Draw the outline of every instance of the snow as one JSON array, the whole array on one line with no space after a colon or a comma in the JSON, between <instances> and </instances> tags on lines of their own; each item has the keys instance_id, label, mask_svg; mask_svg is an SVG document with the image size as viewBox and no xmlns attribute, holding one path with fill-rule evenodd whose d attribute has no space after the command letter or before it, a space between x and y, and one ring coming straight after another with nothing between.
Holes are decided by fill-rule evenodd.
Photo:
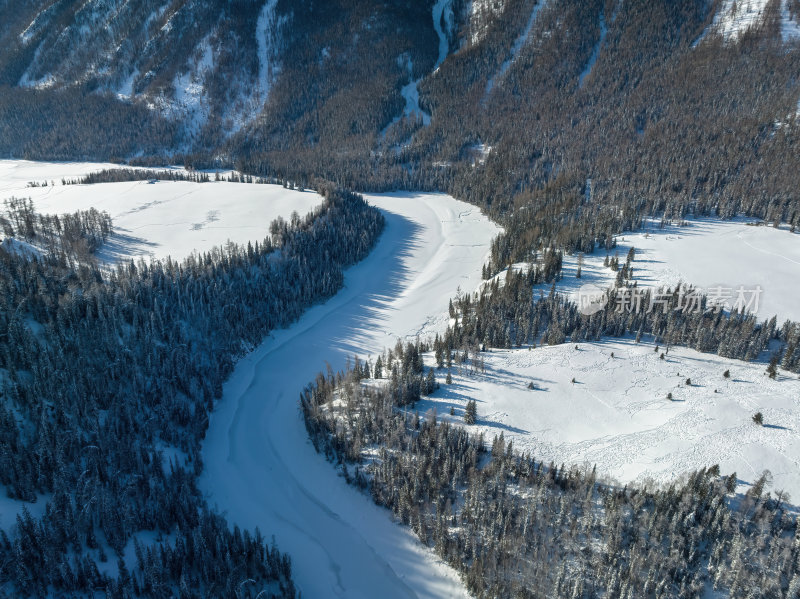
<instances>
[{"instance_id":1,"label":"snow","mask_svg":"<svg viewBox=\"0 0 800 599\"><path fill-rule=\"evenodd\" d=\"M709 33L720 35L726 44L735 43L740 39L743 34L752 28L760 25L764 22L765 12L771 0L723 0L711 24L706 28L691 46L695 47L705 39ZM796 15L793 19L789 9L791 0L780 0L781 37L784 43L794 42L800 40L800 16Z\"/></svg>"},{"instance_id":2,"label":"snow","mask_svg":"<svg viewBox=\"0 0 800 599\"><path fill-rule=\"evenodd\" d=\"M469 146L466 148L468 153L472 158L472 165L479 164L484 164L487 158L493 149L493 146L480 142Z\"/></svg>"},{"instance_id":3,"label":"snow","mask_svg":"<svg viewBox=\"0 0 800 599\"><path fill-rule=\"evenodd\" d=\"M790 13L789 5L790 0L783 0L781 8L781 32L784 43L788 43L800 41L800 14L795 14L793 19Z\"/></svg>"},{"instance_id":4,"label":"snow","mask_svg":"<svg viewBox=\"0 0 800 599\"><path fill-rule=\"evenodd\" d=\"M741 286L748 290L760 286L762 290L756 312L762 320L777 315L779 325L786 319L800 321L800 235L786 229L748 224L746 219L726 221L709 218L687 220L687 226L666 225L662 230L656 222L649 222L637 233L617 236L617 248L609 252L611 257L618 253L620 262L624 263L630 246L635 248L636 256L632 264L634 280L642 287L676 286L679 282L690 283L707 291L719 287L737 289ZM592 284L605 288L613 284L617 274L602 265L607 252L598 249L594 254L585 254L581 279L576 279L577 255L564 255L562 280L557 287L575 298L581 285ZM520 264L516 268L523 269L528 265Z\"/></svg>"},{"instance_id":5,"label":"snow","mask_svg":"<svg viewBox=\"0 0 800 599\"><path fill-rule=\"evenodd\" d=\"M7 532L12 527L16 525L16 516L22 514L25 507L33 518L39 518L44 514L50 495L37 495L37 501L32 503L18 500L8 497L6 488L0 484L0 529Z\"/></svg>"},{"instance_id":6,"label":"snow","mask_svg":"<svg viewBox=\"0 0 800 599\"><path fill-rule=\"evenodd\" d=\"M57 3L53 2L51 5L37 13L33 20L31 22L19 36L19 38L23 45L27 45L34 37L46 28L49 24L53 15L57 12L58 8Z\"/></svg>"},{"instance_id":7,"label":"snow","mask_svg":"<svg viewBox=\"0 0 800 599\"><path fill-rule=\"evenodd\" d=\"M206 251L231 241L238 243L261 241L267 236L270 223L280 215L288 220L293 210L303 216L323 200L317 193L289 190L277 185L213 182L201 183L160 181L154 184L142 181L85 185L60 185L61 177L74 178L105 168L119 168L113 164L49 163L33 163L25 161L0 161L0 200L13 196L32 198L36 210L41 213L58 214L94 208L108 212L112 217L115 231L100 251L99 259L106 262L139 257L165 258L169 255L179 260L195 251ZM55 181L55 185L44 187L26 187L27 181Z\"/></svg>"},{"instance_id":8,"label":"snow","mask_svg":"<svg viewBox=\"0 0 800 599\"><path fill-rule=\"evenodd\" d=\"M26 71L23 73L18 82L18 86L23 87L28 87L40 89L44 89L55 85L56 81L54 75L51 73L46 73L37 79L31 78L30 72L38 63L41 52L45 42L41 42L37 47Z\"/></svg>"},{"instance_id":9,"label":"snow","mask_svg":"<svg viewBox=\"0 0 800 599\"><path fill-rule=\"evenodd\" d=\"M462 425L467 399L477 400L478 421L468 429L485 432L487 443L502 432L518 450L530 452L537 460L559 463L597 465L599 475L608 475L623 482L652 480L667 483L692 470L719 464L723 474L737 473L741 485L754 482L766 468L774 477L773 490L787 490L795 500L800 499L800 382L795 375L781 374L774 380L767 378L763 363L745 363L674 346L663 361L651 343L622 340L575 344L483 352L486 372L472 372L453 366L453 385L444 385L445 371L436 371L442 387L431 397L415 404L421 415L435 408L438 418ZM761 410L766 426L757 426L750 417ZM427 355L426 364L433 367L433 356ZM536 390L527 389L529 382L535 382ZM730 369L730 379L722 377L725 370ZM674 402L666 398L672 391Z\"/></svg>"},{"instance_id":10,"label":"snow","mask_svg":"<svg viewBox=\"0 0 800 599\"><path fill-rule=\"evenodd\" d=\"M214 53L210 43L210 34L199 43L194 53L194 57L188 68L184 73L175 76L173 83L174 93L174 101L166 101L167 108L178 114L182 115L187 121L186 126L188 132L197 132L205 123L209 116L209 106L206 98L205 79L214 70Z\"/></svg>"},{"instance_id":11,"label":"snow","mask_svg":"<svg viewBox=\"0 0 800 599\"><path fill-rule=\"evenodd\" d=\"M417 86L418 81L413 81L405 85L401 90L401 94L407 103L404 109L404 115L409 116L413 115L421 120L426 127L430 124L431 119L430 115L423 111L419 105L419 92Z\"/></svg>"},{"instance_id":12,"label":"snow","mask_svg":"<svg viewBox=\"0 0 800 599\"><path fill-rule=\"evenodd\" d=\"M41 252L34 246L22 240L11 238L5 238L0 243L0 247L7 252L16 254L19 256L27 258L37 258L41 256Z\"/></svg>"},{"instance_id":13,"label":"snow","mask_svg":"<svg viewBox=\"0 0 800 599\"><path fill-rule=\"evenodd\" d=\"M157 449L162 452L162 467L165 472L169 472L173 466L176 468L185 468L190 464L188 456L184 451L176 447L161 443L157 445Z\"/></svg>"},{"instance_id":14,"label":"snow","mask_svg":"<svg viewBox=\"0 0 800 599\"><path fill-rule=\"evenodd\" d=\"M134 90L134 84L136 79L139 75L138 69L133 69L129 76L120 84L116 91L119 99L129 99L133 96Z\"/></svg>"},{"instance_id":15,"label":"snow","mask_svg":"<svg viewBox=\"0 0 800 599\"><path fill-rule=\"evenodd\" d=\"M421 120L424 126L429 126L431 121L431 115L422 110L419 104L419 94L418 85L422 78L413 79L413 63L408 53L403 53L398 58L398 65L408 73L409 82L401 88L401 94L405 101L403 117L411 117ZM453 21L452 0L437 0L432 10L433 24L439 40L438 57L433 69L435 73L449 52L449 35L452 31ZM385 136L389 128L400 121L400 117L395 117L381 132L381 138ZM446 30L442 30L442 21L444 17Z\"/></svg>"},{"instance_id":16,"label":"snow","mask_svg":"<svg viewBox=\"0 0 800 599\"><path fill-rule=\"evenodd\" d=\"M428 126L431 121L431 116L420 108L419 101L419 92L417 86L421 79L412 80L401 89L401 94L405 100L406 104L404 110L403 116L408 117L414 117L422 121L424 126ZM398 58L398 62L407 72L410 80L413 76L413 64L409 55L405 53ZM394 119L390 125L384 130L384 134L388 127L400 120L399 117Z\"/></svg>"},{"instance_id":17,"label":"snow","mask_svg":"<svg viewBox=\"0 0 800 599\"><path fill-rule=\"evenodd\" d=\"M434 73L445 59L449 51L449 36L452 32L454 18L452 6L452 0L436 0L432 10L433 25L439 39L438 53L438 57L434 67ZM442 29L442 21L444 18L445 30Z\"/></svg>"},{"instance_id":18,"label":"snow","mask_svg":"<svg viewBox=\"0 0 800 599\"><path fill-rule=\"evenodd\" d=\"M608 30L604 15L601 11L600 16L600 37L594 48L589 60L583 72L579 76L579 88L583 86L585 77L590 74L600 52Z\"/></svg>"},{"instance_id":19,"label":"snow","mask_svg":"<svg viewBox=\"0 0 800 599\"><path fill-rule=\"evenodd\" d=\"M4 199L14 195L18 197L27 197L33 189L26 188L29 182L41 183L45 181L49 182L60 183L62 178L75 179L90 173L108 169L126 167L112 163L71 162L40 162L24 160L0 160L0 199Z\"/></svg>"},{"instance_id":20,"label":"snow","mask_svg":"<svg viewBox=\"0 0 800 599\"><path fill-rule=\"evenodd\" d=\"M761 22L769 0L724 0L714 20L716 32L721 35L726 42L735 42L748 30Z\"/></svg>"},{"instance_id":21,"label":"snow","mask_svg":"<svg viewBox=\"0 0 800 599\"><path fill-rule=\"evenodd\" d=\"M487 23L493 18L501 14L505 8L506 4L506 0L470 0L469 13L469 20L470 42L473 45L477 44L486 36L487 30Z\"/></svg>"},{"instance_id":22,"label":"snow","mask_svg":"<svg viewBox=\"0 0 800 599\"><path fill-rule=\"evenodd\" d=\"M296 404L300 391L327 363L339 370L351 354L376 355L399 337L412 338L444 330L448 322L447 303L458 287L473 290L480 280L481 265L488 256L490 240L499 230L473 207L441 194L400 193L368 196L369 201L383 210L387 220L386 229L370 256L346 272L344 289L327 303L312 308L291 328L275 332L254 352L239 362L211 419L203 450L204 471L198 483L210 502L226 512L230 522L251 528L258 526L266 536L275 535L279 547L292 555L293 573L304 597L466 597L456 573L418 543L408 528L395 525L387 511L374 505L369 498L348 485L310 444Z\"/></svg>"},{"instance_id":23,"label":"snow","mask_svg":"<svg viewBox=\"0 0 800 599\"><path fill-rule=\"evenodd\" d=\"M539 14L543 7L547 4L547 0L538 0L531 13L525 28L521 35L517 37L511 49L511 54L502 64L498 72L489 79L486 86L485 95L488 95L492 90L496 82L502 78L515 60L527 41Z\"/></svg>"}]
</instances>

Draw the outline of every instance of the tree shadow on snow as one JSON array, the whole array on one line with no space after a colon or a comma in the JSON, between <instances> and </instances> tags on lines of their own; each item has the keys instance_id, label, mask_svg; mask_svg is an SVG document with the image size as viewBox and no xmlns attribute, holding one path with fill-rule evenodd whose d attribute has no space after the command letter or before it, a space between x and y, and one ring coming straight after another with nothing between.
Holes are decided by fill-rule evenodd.
<instances>
[{"instance_id":1,"label":"tree shadow on snow","mask_svg":"<svg viewBox=\"0 0 800 599\"><path fill-rule=\"evenodd\" d=\"M159 245L146 240L126 233L124 229L117 229L105 242L98 253L98 257L105 262L115 262L126 261L134 257L142 256L144 255L149 256Z\"/></svg>"}]
</instances>

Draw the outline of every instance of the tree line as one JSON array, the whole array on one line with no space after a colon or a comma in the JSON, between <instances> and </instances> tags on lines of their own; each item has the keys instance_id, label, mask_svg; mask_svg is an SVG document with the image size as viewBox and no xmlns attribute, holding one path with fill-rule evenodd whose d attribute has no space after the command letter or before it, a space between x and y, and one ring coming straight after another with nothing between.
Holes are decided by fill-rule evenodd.
<instances>
[{"instance_id":1,"label":"tree line","mask_svg":"<svg viewBox=\"0 0 800 599\"><path fill-rule=\"evenodd\" d=\"M358 487L388 509L423 542L460 573L469 590L478 597L506 597L583 599L606 597L635 598L696 597L715 592L734 598L765 597L795 598L800 590L800 525L780 494L773 498L765 489L770 475L765 471L743 498L731 499L737 476L721 476L717 465L711 465L667 486L620 485L606 479L594 467L544 463L528 453L520 453L501 435L488 439L437 419L434 411L423 416L411 411L429 377L416 366L414 356L428 348L419 342L402 349L392 362L392 375L372 369L369 374L379 379L365 383L365 365L357 361L344 372L320 374L301 396L301 407L313 446L335 464L347 482ZM413 395L397 394L399 380L405 389L414 389Z\"/></svg>"},{"instance_id":2,"label":"tree line","mask_svg":"<svg viewBox=\"0 0 800 599\"><path fill-rule=\"evenodd\" d=\"M195 483L202 468L200 449L211 410L238 358L261 342L268 331L291 324L311 305L332 296L342 286L344 267L366 256L383 228L383 216L358 196L320 184L323 204L305 217L274 221L264 241L218 248L182 260L119 263L110 273L90 263L70 264L62 254L46 254L31 258L0 252L0 481L11 498L27 502L47 501L42 517L34 518L22 511L13 534L0 533L0 588L13 595L44 596L50 592L84 594L103 589L113 597L178 595L188 588L186 596L270 596L294 596L289 558L268 545L258 532L230 531L222 516L210 512ZM135 569L119 568L118 576L101 575L96 566L108 558L118 562L138 531L157 530L166 537L162 544L138 549ZM249 578L255 583L236 587ZM184 457L167 460L166 454Z\"/></svg>"}]
</instances>

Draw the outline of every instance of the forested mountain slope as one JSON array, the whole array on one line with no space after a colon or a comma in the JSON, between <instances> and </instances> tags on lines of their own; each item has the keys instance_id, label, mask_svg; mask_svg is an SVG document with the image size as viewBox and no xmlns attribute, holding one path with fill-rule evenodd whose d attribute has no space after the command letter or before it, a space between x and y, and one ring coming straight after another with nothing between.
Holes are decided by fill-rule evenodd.
<instances>
[{"instance_id":1,"label":"forested mountain slope","mask_svg":"<svg viewBox=\"0 0 800 599\"><path fill-rule=\"evenodd\" d=\"M659 194L668 203L682 204L702 195L724 201L755 193L779 201L793 193L790 174L799 154L794 150L800 73L797 0L639 2L623 0L487 0L426 2L242 2L176 1L163 5L141 0L129 2L4 2L0 9L0 154L43 158L147 158L185 155L189 163L234 163L249 172L301 178L319 175L361 188L415 187L448 189L464 199L498 207L498 213L530 201L530 194L553 183L583 191L588 178L595 198Z\"/></svg>"}]
</instances>

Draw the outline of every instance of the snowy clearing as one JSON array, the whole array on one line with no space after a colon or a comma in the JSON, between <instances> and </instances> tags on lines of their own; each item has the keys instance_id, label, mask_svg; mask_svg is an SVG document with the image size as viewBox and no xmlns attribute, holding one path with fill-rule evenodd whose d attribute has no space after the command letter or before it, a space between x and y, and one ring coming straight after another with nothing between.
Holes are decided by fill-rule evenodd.
<instances>
[{"instance_id":1,"label":"snowy clearing","mask_svg":"<svg viewBox=\"0 0 800 599\"><path fill-rule=\"evenodd\" d=\"M27 509L28 513L34 518L40 518L44 513L52 494L47 494L37 495L37 501L32 503L9 498L5 487L0 484L0 530L8 532L12 527L16 525L16 517L23 514L23 509Z\"/></svg>"},{"instance_id":2,"label":"snowy clearing","mask_svg":"<svg viewBox=\"0 0 800 599\"><path fill-rule=\"evenodd\" d=\"M634 246L636 254L633 266L633 279L641 287L675 286L679 282L689 283L705 290L712 290L719 287L736 291L740 285L748 290L760 286L762 291L758 297L757 315L764 320L777 314L779 326L787 319L800 321L800 234L791 232L784 227L757 226L741 219L729 221L707 218L686 221L687 225L659 227L659 222L650 221L639 231L618 236L616 248L608 253L612 258L618 254L620 264L624 263L629 249ZM581 285L591 284L606 288L614 283L616 273L603 265L606 251L598 250L593 255L585 254L580 279L576 278L578 255L564 255L563 276L557 287L575 299ZM526 264L516 264L515 269L526 269ZM504 271L497 277L504 278Z\"/></svg>"},{"instance_id":3,"label":"snowy clearing","mask_svg":"<svg viewBox=\"0 0 800 599\"><path fill-rule=\"evenodd\" d=\"M288 190L278 185L271 185L216 182L199 183L180 181L102 183L89 185L61 185L61 177L74 178L106 168L120 168L111 164L64 163L59 164L0 161L0 200L13 196L32 198L37 212L48 214L58 214L94 208L108 212L113 220L115 232L99 252L99 259L105 262L142 257L181 259L195 251L206 251L231 241L238 243L263 240L268 234L270 222L279 216L288 219L294 210L303 216L323 200L317 193ZM26 187L28 181L46 181L56 183L45 187Z\"/></svg>"},{"instance_id":4,"label":"snowy clearing","mask_svg":"<svg viewBox=\"0 0 800 599\"><path fill-rule=\"evenodd\" d=\"M457 288L474 289L480 279L480 270L497 229L476 208L440 194L367 195L369 201L383 210L388 224L378 244L368 258L346 272L345 288L327 303L312 308L292 327L277 332L238 364L211 419L203 449L204 471L199 484L211 503L227 513L230 522L251 528L257 526L268 536L274 534L281 550L291 553L294 576L304 597L462 597L467 595L454 570L441 563L432 552L422 546L408 529L395 525L387 511L374 505L370 498L347 485L332 466L316 453L309 441L298 408L299 393L328 362L335 370L344 367L348 356L377 354L400 337L412 338L444 330L448 321L446 304Z\"/></svg>"},{"instance_id":5,"label":"snowy clearing","mask_svg":"<svg viewBox=\"0 0 800 599\"><path fill-rule=\"evenodd\" d=\"M485 372L453 366L453 385L444 385L446 370L436 371L441 387L433 396L416 404L421 415L435 408L438 419L462 424L467 399L477 400L478 420L470 429L484 432L488 443L498 434L514 440L515 448L547 462L597 465L599 475L609 475L623 482L652 480L667 483L692 470L719 464L723 474L737 473L740 485L754 482L766 468L774 475L772 490L787 490L796 502L800 497L800 382L795 375L779 374L775 381L766 377L764 363L746 363L673 346L663 361L652 343L636 343L632 340L612 340L596 343L571 344L484 352ZM764 416L764 426L755 425L751 417L760 410ZM433 367L433 356L427 355L426 364Z\"/></svg>"}]
</instances>

